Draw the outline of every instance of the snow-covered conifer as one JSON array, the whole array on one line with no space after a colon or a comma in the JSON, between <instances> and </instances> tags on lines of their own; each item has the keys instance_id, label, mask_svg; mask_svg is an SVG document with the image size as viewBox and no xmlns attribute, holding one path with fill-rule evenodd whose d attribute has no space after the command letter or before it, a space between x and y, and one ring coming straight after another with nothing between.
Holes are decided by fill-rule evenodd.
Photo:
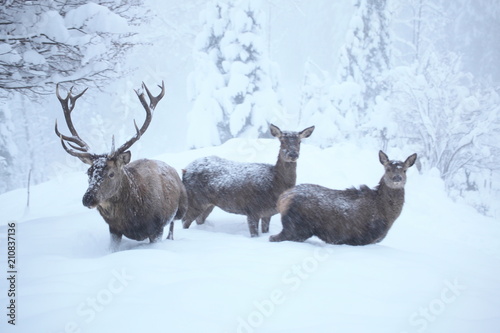
<instances>
[{"instance_id":1,"label":"snow-covered conifer","mask_svg":"<svg viewBox=\"0 0 500 333\"><path fill-rule=\"evenodd\" d=\"M188 131L189 146L197 147L218 144L234 137L255 137L268 132L268 122L277 121L281 112L281 104L278 93L276 66L270 61L266 46L265 26L266 16L262 10L260 1L238 0L240 1L216 1L209 3L203 14L203 29L196 38L195 49L195 57L196 67L190 78L190 90L193 106L189 115L190 127Z\"/></svg>"},{"instance_id":2,"label":"snow-covered conifer","mask_svg":"<svg viewBox=\"0 0 500 333\"><path fill-rule=\"evenodd\" d=\"M380 129L375 129L372 119L381 116L374 114L379 109L375 108L378 99L384 98L387 90L383 79L385 74L390 67L391 57L389 26L390 17L386 0L356 0L357 11L351 19L350 28L346 36L346 42L341 50L339 60L340 64L337 73L337 80L340 85L347 84L354 87L361 93L357 96L346 96L351 100L347 109L340 108L341 114L354 113L350 117L355 122L355 126L358 130L357 137L363 137L367 135L378 138ZM335 96L334 103L342 104L343 95ZM353 97L357 97L357 100L352 100Z\"/></svg>"}]
</instances>

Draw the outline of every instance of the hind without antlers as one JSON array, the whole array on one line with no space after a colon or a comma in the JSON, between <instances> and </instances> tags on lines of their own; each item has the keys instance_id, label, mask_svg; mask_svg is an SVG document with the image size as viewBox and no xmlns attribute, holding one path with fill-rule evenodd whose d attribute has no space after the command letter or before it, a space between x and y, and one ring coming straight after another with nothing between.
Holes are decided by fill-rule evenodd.
<instances>
[{"instance_id":1,"label":"hind without antlers","mask_svg":"<svg viewBox=\"0 0 500 333\"><path fill-rule=\"evenodd\" d=\"M280 141L280 147L277 161L274 165L261 163L242 163L211 156L195 160L187 166L183 174L183 182L188 193L189 203L189 208L183 220L183 227L188 229L193 221L202 224L216 206L227 212L235 214L246 215L251 237L258 237L259 221L262 221L261 226L262 233L268 233L271 216L277 214L276 203L280 194L295 185L297 162L300 152L300 144L302 140L310 136L314 130L314 125L299 132L289 131L282 131L276 126L270 123L270 133Z\"/></svg>"},{"instance_id":2,"label":"hind without antlers","mask_svg":"<svg viewBox=\"0 0 500 333\"><path fill-rule=\"evenodd\" d=\"M334 190L319 185L309 184L298 185L283 193L278 200L277 206L280 213L283 230L278 234L270 237L270 241L276 242L283 241L304 241L312 236L316 236L328 243L336 244L363 245L380 242L387 234L389 230L402 211L405 195L404 188L406 181L406 172L415 162L418 155L412 154L403 162L390 160L384 152L380 151L379 156L380 163L384 166L385 172L376 188L371 189L364 185L358 189Z\"/></svg>"}]
</instances>

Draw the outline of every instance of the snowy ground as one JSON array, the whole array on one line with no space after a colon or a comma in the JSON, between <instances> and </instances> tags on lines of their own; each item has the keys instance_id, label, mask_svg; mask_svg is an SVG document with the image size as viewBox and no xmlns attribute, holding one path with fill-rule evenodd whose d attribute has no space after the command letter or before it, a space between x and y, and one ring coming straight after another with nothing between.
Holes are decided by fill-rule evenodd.
<instances>
[{"instance_id":1,"label":"snowy ground","mask_svg":"<svg viewBox=\"0 0 500 333\"><path fill-rule=\"evenodd\" d=\"M377 245L360 247L327 245L316 239L301 243L268 243L268 234L255 239L250 238L244 217L215 210L205 225L183 230L177 221L174 241L164 241L156 245L124 239L118 253L108 253L108 228L97 211L84 208L80 200L86 188L86 176L79 171L31 188L31 209L25 213L26 190L19 190L0 195L1 216L0 225L0 266L3 272L0 286L1 332L232 332L500 332L500 222L477 214L472 208L451 202L446 196L439 178L429 174L420 176L413 167L408 174L406 206L386 239ZM341 146L323 150L304 143L298 165L298 183L311 182L337 188L343 188L364 183L374 187L383 173L376 151L368 151L349 146ZM231 140L222 146L159 156L179 170L197 157L213 154L243 161L275 162L277 155L277 140ZM16 292L16 327L7 324L8 301L6 238L8 222L16 222L17 279ZM278 215L271 220L271 235L282 230ZM389 158L402 160L413 152L389 152Z\"/></svg>"}]
</instances>

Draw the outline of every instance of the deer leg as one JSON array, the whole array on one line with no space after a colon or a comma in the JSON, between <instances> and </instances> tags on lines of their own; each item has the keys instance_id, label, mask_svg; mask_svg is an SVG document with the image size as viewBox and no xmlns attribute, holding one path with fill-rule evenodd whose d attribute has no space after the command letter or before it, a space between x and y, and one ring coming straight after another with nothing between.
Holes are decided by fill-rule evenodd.
<instances>
[{"instance_id":1,"label":"deer leg","mask_svg":"<svg viewBox=\"0 0 500 333\"><path fill-rule=\"evenodd\" d=\"M189 206L188 210L182 220L183 226L184 229L188 229L192 223L202 212L202 210L198 208L193 206Z\"/></svg>"},{"instance_id":2,"label":"deer leg","mask_svg":"<svg viewBox=\"0 0 500 333\"><path fill-rule=\"evenodd\" d=\"M280 234L270 236L269 239L270 242L279 242L287 240L285 236L284 238L283 232L278 233Z\"/></svg>"},{"instance_id":3,"label":"deer leg","mask_svg":"<svg viewBox=\"0 0 500 333\"><path fill-rule=\"evenodd\" d=\"M302 242L313 236L313 232L306 226L301 226L297 225L297 222L288 215L282 215L281 222L282 220L283 229L280 233L276 235L270 236L269 241L272 242L291 241Z\"/></svg>"},{"instance_id":4,"label":"deer leg","mask_svg":"<svg viewBox=\"0 0 500 333\"><path fill-rule=\"evenodd\" d=\"M249 216L248 215L247 220L251 237L259 237L258 230L259 217Z\"/></svg>"},{"instance_id":5,"label":"deer leg","mask_svg":"<svg viewBox=\"0 0 500 333\"><path fill-rule=\"evenodd\" d=\"M167 234L167 239L171 240L175 239L173 238L174 226L174 221L172 220L170 224L169 231L168 236Z\"/></svg>"},{"instance_id":6,"label":"deer leg","mask_svg":"<svg viewBox=\"0 0 500 333\"><path fill-rule=\"evenodd\" d=\"M182 221L183 227L184 229L188 229L192 223L194 219L187 219L185 216L185 219L184 217Z\"/></svg>"},{"instance_id":7,"label":"deer leg","mask_svg":"<svg viewBox=\"0 0 500 333\"><path fill-rule=\"evenodd\" d=\"M215 206L213 205L211 205L203 211L203 213L196 218L196 222L199 226L200 225L204 223L206 219L212 211L213 210Z\"/></svg>"},{"instance_id":8,"label":"deer leg","mask_svg":"<svg viewBox=\"0 0 500 333\"><path fill-rule=\"evenodd\" d=\"M122 234L110 228L110 243L109 247L111 252L115 252L118 251L120 243L122 238Z\"/></svg>"},{"instance_id":9,"label":"deer leg","mask_svg":"<svg viewBox=\"0 0 500 333\"><path fill-rule=\"evenodd\" d=\"M269 228L271 217L263 217L261 220L261 227L262 233L267 233L269 232Z\"/></svg>"},{"instance_id":10,"label":"deer leg","mask_svg":"<svg viewBox=\"0 0 500 333\"><path fill-rule=\"evenodd\" d=\"M188 210L184 217L182 221L183 223L183 228L185 229L189 228L193 221L196 220L197 224L202 224L208 215L210 214L213 208L213 206L207 205L203 206L199 206L191 205L193 206L189 206ZM203 222L201 223L200 222L202 217L203 218Z\"/></svg>"},{"instance_id":11,"label":"deer leg","mask_svg":"<svg viewBox=\"0 0 500 333\"><path fill-rule=\"evenodd\" d=\"M314 235L311 234L309 235L302 234L296 235L298 234L293 234L284 230L282 230L279 234L270 236L269 241L271 242L292 241L299 242L303 242Z\"/></svg>"}]
</instances>

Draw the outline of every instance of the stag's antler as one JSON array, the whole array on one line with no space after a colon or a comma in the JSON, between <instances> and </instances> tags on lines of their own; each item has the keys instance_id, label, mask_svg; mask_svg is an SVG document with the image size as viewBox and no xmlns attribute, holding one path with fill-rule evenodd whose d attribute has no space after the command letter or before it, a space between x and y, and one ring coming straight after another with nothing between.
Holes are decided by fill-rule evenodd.
<instances>
[{"instance_id":1,"label":"stag's antler","mask_svg":"<svg viewBox=\"0 0 500 333\"><path fill-rule=\"evenodd\" d=\"M75 128L72 122L71 113L75 106L76 101L86 92L88 88L79 94L75 96L71 95L73 87L72 86L66 97L67 98L62 98L59 93L59 84L56 85L56 95L61 104L64 114L67 126L73 136L66 136L62 134L58 131L57 121L56 119L55 126L55 133L61 140L62 145L66 152L73 156L78 157L83 160L91 160L96 156L88 152L90 148L80 137ZM67 141L67 143L72 149L67 147L64 141Z\"/></svg>"},{"instance_id":2,"label":"stag's antler","mask_svg":"<svg viewBox=\"0 0 500 333\"><path fill-rule=\"evenodd\" d=\"M144 92L135 91L138 97L146 112L146 118L141 128L139 129L136 123L134 119L134 125L136 130L136 134L129 140L117 149L111 152L110 157L111 158L115 157L129 149L134 143L140 139L147 129L151 121L152 117L152 112L156 107L157 103L162 99L165 93L165 88L164 83L162 80L161 91L157 97L153 96L143 81L142 86L146 92L150 100L149 106L145 98Z\"/></svg>"}]
</instances>

